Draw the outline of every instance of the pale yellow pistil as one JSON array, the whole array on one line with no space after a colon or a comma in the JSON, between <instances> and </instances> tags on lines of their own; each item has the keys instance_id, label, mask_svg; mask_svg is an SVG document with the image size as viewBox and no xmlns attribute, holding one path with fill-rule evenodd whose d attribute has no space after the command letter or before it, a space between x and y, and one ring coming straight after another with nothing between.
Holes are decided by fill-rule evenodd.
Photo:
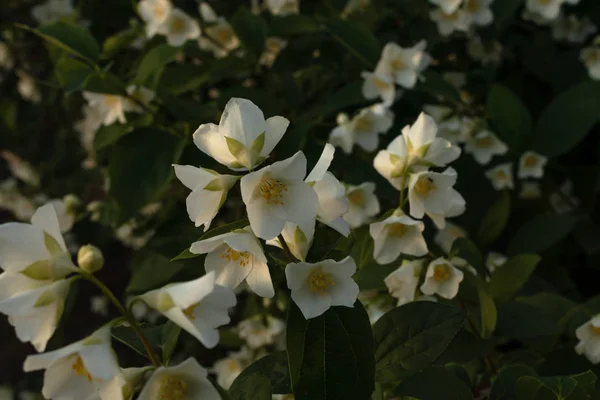
<instances>
[{"instance_id":1,"label":"pale yellow pistil","mask_svg":"<svg viewBox=\"0 0 600 400\"><path fill-rule=\"evenodd\" d=\"M119 104L120 100L119 96L113 95L106 95L104 98L104 104L110 108L114 108L115 107Z\"/></svg>"},{"instance_id":2,"label":"pale yellow pistil","mask_svg":"<svg viewBox=\"0 0 600 400\"><path fill-rule=\"evenodd\" d=\"M249 264L251 255L249 252L239 252L232 249L228 248L225 252L221 254L221 258L238 263L240 266L244 267Z\"/></svg>"},{"instance_id":3,"label":"pale yellow pistil","mask_svg":"<svg viewBox=\"0 0 600 400\"><path fill-rule=\"evenodd\" d=\"M331 287L335 286L335 282L333 279L331 274L322 271L318 269L315 269L310 272L307 279L309 288L312 292L317 294L322 295L326 294Z\"/></svg>"},{"instance_id":4,"label":"pale yellow pistil","mask_svg":"<svg viewBox=\"0 0 600 400\"><path fill-rule=\"evenodd\" d=\"M497 180L498 179L502 181L506 181L509 180L509 177L507 173L503 170L498 170L496 173Z\"/></svg>"},{"instance_id":5,"label":"pale yellow pistil","mask_svg":"<svg viewBox=\"0 0 600 400\"><path fill-rule=\"evenodd\" d=\"M159 20L161 20L165 17L166 13L166 9L163 5L159 4L154 7L153 12L154 16Z\"/></svg>"},{"instance_id":6,"label":"pale yellow pistil","mask_svg":"<svg viewBox=\"0 0 600 400\"><path fill-rule=\"evenodd\" d=\"M407 233L408 229L409 228L405 225L400 223L393 223L389 228L389 234L390 236L401 237Z\"/></svg>"},{"instance_id":7,"label":"pale yellow pistil","mask_svg":"<svg viewBox=\"0 0 600 400\"><path fill-rule=\"evenodd\" d=\"M391 61L391 67L396 71L400 71L405 69L407 67L401 58L396 58Z\"/></svg>"},{"instance_id":8,"label":"pale yellow pistil","mask_svg":"<svg viewBox=\"0 0 600 400\"><path fill-rule=\"evenodd\" d=\"M269 178L261 181L259 185L260 195L265 200L267 204L272 205L284 205L284 196L288 189L286 184L278 180Z\"/></svg>"},{"instance_id":9,"label":"pale yellow pistil","mask_svg":"<svg viewBox=\"0 0 600 400\"><path fill-rule=\"evenodd\" d=\"M186 27L186 21L181 18L173 18L170 24L171 31L174 33L181 33L185 31Z\"/></svg>"},{"instance_id":10,"label":"pale yellow pistil","mask_svg":"<svg viewBox=\"0 0 600 400\"><path fill-rule=\"evenodd\" d=\"M367 133L371 131L373 125L371 120L363 117L364 118L357 118L355 122L355 130L359 133Z\"/></svg>"},{"instance_id":11,"label":"pale yellow pistil","mask_svg":"<svg viewBox=\"0 0 600 400\"><path fill-rule=\"evenodd\" d=\"M441 265L436 265L434 266L434 270L433 279L440 283L447 281L450 277L451 273L451 269L452 267L446 264L439 264Z\"/></svg>"},{"instance_id":12,"label":"pale yellow pistil","mask_svg":"<svg viewBox=\"0 0 600 400\"><path fill-rule=\"evenodd\" d=\"M233 33L232 33L231 29L225 28L224 28L217 30L215 33L216 39L221 43L226 43L230 41L233 37Z\"/></svg>"},{"instance_id":13,"label":"pale yellow pistil","mask_svg":"<svg viewBox=\"0 0 600 400\"><path fill-rule=\"evenodd\" d=\"M89 372L86 368L81 358L78 355L76 361L72 364L72 368L77 376L82 376L86 378L87 380L91 382L92 380L91 374Z\"/></svg>"},{"instance_id":14,"label":"pale yellow pistil","mask_svg":"<svg viewBox=\"0 0 600 400\"><path fill-rule=\"evenodd\" d=\"M476 147L483 148L487 148L491 147L494 143L494 138L491 136L485 136L476 139L475 142Z\"/></svg>"},{"instance_id":15,"label":"pale yellow pistil","mask_svg":"<svg viewBox=\"0 0 600 400\"><path fill-rule=\"evenodd\" d=\"M479 11L481 7L481 3L479 2L482 0L467 0L467 1L465 4L465 8L468 12L473 13L475 13Z\"/></svg>"},{"instance_id":16,"label":"pale yellow pistil","mask_svg":"<svg viewBox=\"0 0 600 400\"><path fill-rule=\"evenodd\" d=\"M417 181L414 187L414 191L421 197L425 197L429 196L430 193L436 189L436 185L434 183L430 178L424 177L420 177Z\"/></svg>"},{"instance_id":17,"label":"pale yellow pistil","mask_svg":"<svg viewBox=\"0 0 600 400\"><path fill-rule=\"evenodd\" d=\"M354 205L361 207L364 207L366 200L364 194L360 191L356 190L348 194L348 201Z\"/></svg>"},{"instance_id":18,"label":"pale yellow pistil","mask_svg":"<svg viewBox=\"0 0 600 400\"><path fill-rule=\"evenodd\" d=\"M524 160L524 166L531 168L537 165L538 159L535 155L531 155L531 154L527 156L526 156Z\"/></svg>"},{"instance_id":19,"label":"pale yellow pistil","mask_svg":"<svg viewBox=\"0 0 600 400\"><path fill-rule=\"evenodd\" d=\"M387 89L390 85L389 83L379 78L375 77L374 80L374 85L379 89Z\"/></svg>"},{"instance_id":20,"label":"pale yellow pistil","mask_svg":"<svg viewBox=\"0 0 600 400\"><path fill-rule=\"evenodd\" d=\"M189 389L189 384L184 380L171 375L167 375L162 377L158 394L158 400L185 400L187 397Z\"/></svg>"},{"instance_id":21,"label":"pale yellow pistil","mask_svg":"<svg viewBox=\"0 0 600 400\"><path fill-rule=\"evenodd\" d=\"M194 312L197 305L198 304L195 304L183 310L183 314L190 320L195 320L195 317Z\"/></svg>"},{"instance_id":22,"label":"pale yellow pistil","mask_svg":"<svg viewBox=\"0 0 600 400\"><path fill-rule=\"evenodd\" d=\"M590 325L591 328L594 335L596 336L600 336L600 327L595 327L597 326Z\"/></svg>"}]
</instances>

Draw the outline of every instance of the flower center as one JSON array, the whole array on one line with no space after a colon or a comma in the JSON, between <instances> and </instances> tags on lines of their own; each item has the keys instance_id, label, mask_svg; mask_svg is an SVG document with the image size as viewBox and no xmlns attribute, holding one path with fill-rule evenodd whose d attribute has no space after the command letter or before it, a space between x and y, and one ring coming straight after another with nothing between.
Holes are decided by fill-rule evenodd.
<instances>
[{"instance_id":1,"label":"flower center","mask_svg":"<svg viewBox=\"0 0 600 400\"><path fill-rule=\"evenodd\" d=\"M389 87L390 86L389 83L379 78L375 77L374 80L374 84L376 88L381 89L385 89Z\"/></svg>"},{"instance_id":2,"label":"flower center","mask_svg":"<svg viewBox=\"0 0 600 400\"><path fill-rule=\"evenodd\" d=\"M218 30L217 30L215 34L217 40L222 43L226 43L230 41L233 37L233 35L231 31L231 29L223 28Z\"/></svg>"},{"instance_id":3,"label":"flower center","mask_svg":"<svg viewBox=\"0 0 600 400\"><path fill-rule=\"evenodd\" d=\"M465 3L465 8L468 12L473 13L474 13L478 12L481 7L479 0L467 0L466 5Z\"/></svg>"},{"instance_id":4,"label":"flower center","mask_svg":"<svg viewBox=\"0 0 600 400\"><path fill-rule=\"evenodd\" d=\"M448 264L442 264L438 265L434 265L434 272L433 277L437 282L441 283L446 281L450 278L450 274L451 268Z\"/></svg>"},{"instance_id":5,"label":"flower center","mask_svg":"<svg viewBox=\"0 0 600 400\"><path fill-rule=\"evenodd\" d=\"M182 18L173 18L170 24L170 26L172 33L181 33L185 31L186 23L184 19Z\"/></svg>"},{"instance_id":6,"label":"flower center","mask_svg":"<svg viewBox=\"0 0 600 400\"><path fill-rule=\"evenodd\" d=\"M162 378L158 394L158 400L184 400L187 398L188 390L188 383L181 379L171 375L167 375Z\"/></svg>"},{"instance_id":7,"label":"flower center","mask_svg":"<svg viewBox=\"0 0 600 400\"><path fill-rule=\"evenodd\" d=\"M120 100L119 96L113 95L106 95L104 98L104 103L107 107L112 108L116 107L119 104Z\"/></svg>"},{"instance_id":8,"label":"flower center","mask_svg":"<svg viewBox=\"0 0 600 400\"><path fill-rule=\"evenodd\" d=\"M190 320L195 320L195 317L194 312L197 304L193 304L195 305L190 306L183 310L183 314Z\"/></svg>"},{"instance_id":9,"label":"flower center","mask_svg":"<svg viewBox=\"0 0 600 400\"><path fill-rule=\"evenodd\" d=\"M372 130L372 123L370 119L363 117L357 117L355 121L355 130L360 133L366 133Z\"/></svg>"},{"instance_id":10,"label":"flower center","mask_svg":"<svg viewBox=\"0 0 600 400\"><path fill-rule=\"evenodd\" d=\"M89 381L91 382L92 380L91 374L89 373L85 367L81 358L78 355L76 361L72 364L72 368L76 375L85 377Z\"/></svg>"},{"instance_id":11,"label":"flower center","mask_svg":"<svg viewBox=\"0 0 600 400\"><path fill-rule=\"evenodd\" d=\"M233 372L237 372L241 370L240 365L238 361L233 359L230 360L229 359L226 366L229 371L233 373Z\"/></svg>"},{"instance_id":12,"label":"flower center","mask_svg":"<svg viewBox=\"0 0 600 400\"><path fill-rule=\"evenodd\" d=\"M284 205L283 201L285 192L288 190L287 185L279 180L268 178L261 181L259 185L260 193L261 197L265 199L267 204L272 205Z\"/></svg>"},{"instance_id":13,"label":"flower center","mask_svg":"<svg viewBox=\"0 0 600 400\"><path fill-rule=\"evenodd\" d=\"M251 255L248 251L243 252L239 252L232 249L228 248L225 252L221 254L221 258L238 263L242 268L249 264Z\"/></svg>"},{"instance_id":14,"label":"flower center","mask_svg":"<svg viewBox=\"0 0 600 400\"><path fill-rule=\"evenodd\" d=\"M490 147L494 144L494 140L492 136L485 136L476 139L475 142L476 147L483 148L488 148Z\"/></svg>"},{"instance_id":15,"label":"flower center","mask_svg":"<svg viewBox=\"0 0 600 400\"><path fill-rule=\"evenodd\" d=\"M524 166L531 168L531 167L535 167L537 164L537 158L535 155L529 154L531 155L526 156L524 160Z\"/></svg>"},{"instance_id":16,"label":"flower center","mask_svg":"<svg viewBox=\"0 0 600 400\"><path fill-rule=\"evenodd\" d=\"M352 204L357 206L362 207L365 205L365 198L364 194L360 191L356 190L348 194L348 199Z\"/></svg>"},{"instance_id":17,"label":"flower center","mask_svg":"<svg viewBox=\"0 0 600 400\"><path fill-rule=\"evenodd\" d=\"M166 13L166 9L164 5L160 4L159 4L154 7L153 12L154 16L158 19L163 19Z\"/></svg>"},{"instance_id":18,"label":"flower center","mask_svg":"<svg viewBox=\"0 0 600 400\"><path fill-rule=\"evenodd\" d=\"M551 3L553 1L551 0L538 0L538 3L543 5L547 5Z\"/></svg>"},{"instance_id":19,"label":"flower center","mask_svg":"<svg viewBox=\"0 0 600 400\"><path fill-rule=\"evenodd\" d=\"M600 327L598 327L591 325L591 327L592 331L595 336L600 336Z\"/></svg>"},{"instance_id":20,"label":"flower center","mask_svg":"<svg viewBox=\"0 0 600 400\"><path fill-rule=\"evenodd\" d=\"M499 170L496 172L496 176L498 180L505 181L509 180L509 177L507 173L503 170Z\"/></svg>"},{"instance_id":21,"label":"flower center","mask_svg":"<svg viewBox=\"0 0 600 400\"><path fill-rule=\"evenodd\" d=\"M396 58L391 61L391 67L396 71L400 71L405 69L407 67L401 58Z\"/></svg>"},{"instance_id":22,"label":"flower center","mask_svg":"<svg viewBox=\"0 0 600 400\"><path fill-rule=\"evenodd\" d=\"M430 178L424 177L420 177L417 181L414 187L415 192L421 197L425 197L429 196L430 193L436 189L436 185L434 183Z\"/></svg>"},{"instance_id":23,"label":"flower center","mask_svg":"<svg viewBox=\"0 0 600 400\"><path fill-rule=\"evenodd\" d=\"M393 223L389 228L389 235L397 237L402 237L408 231L408 227L406 225L399 223Z\"/></svg>"},{"instance_id":24,"label":"flower center","mask_svg":"<svg viewBox=\"0 0 600 400\"><path fill-rule=\"evenodd\" d=\"M317 294L322 295L326 294L329 288L335 286L335 282L330 274L317 269L314 269L309 275L307 279L308 281L309 287L312 292Z\"/></svg>"}]
</instances>

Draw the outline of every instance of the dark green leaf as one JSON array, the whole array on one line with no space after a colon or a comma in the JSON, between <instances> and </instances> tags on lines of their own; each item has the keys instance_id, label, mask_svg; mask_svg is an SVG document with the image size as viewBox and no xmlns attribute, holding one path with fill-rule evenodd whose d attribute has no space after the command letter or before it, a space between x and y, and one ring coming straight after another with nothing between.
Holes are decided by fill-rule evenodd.
<instances>
[{"instance_id":1,"label":"dark green leaf","mask_svg":"<svg viewBox=\"0 0 600 400\"><path fill-rule=\"evenodd\" d=\"M453 373L442 367L430 367L402 381L398 387L394 390L394 394L402 396L408 396L424 400L466 400L473 399L473 394L471 389L459 378Z\"/></svg>"},{"instance_id":2,"label":"dark green leaf","mask_svg":"<svg viewBox=\"0 0 600 400\"><path fill-rule=\"evenodd\" d=\"M523 365L512 365L501 370L492 386L489 399L492 400L511 400L516 399L516 384L518 379L522 376L536 376L535 371L530 367Z\"/></svg>"},{"instance_id":3,"label":"dark green leaf","mask_svg":"<svg viewBox=\"0 0 600 400\"><path fill-rule=\"evenodd\" d=\"M474 276L470 273L465 274L465 279L469 281L477 290L479 303L481 324L480 327L480 334L482 338L487 338L491 336L495 328L497 320L497 309L493 298L490 293L490 289L485 281L479 277Z\"/></svg>"},{"instance_id":4,"label":"dark green leaf","mask_svg":"<svg viewBox=\"0 0 600 400\"><path fill-rule=\"evenodd\" d=\"M57 21L42 26L38 29L34 29L23 25L19 26L36 34L52 44L61 48L73 54L81 57L93 63L97 61L100 55L100 47L92 35L84 28L74 23L62 21Z\"/></svg>"},{"instance_id":5,"label":"dark green leaf","mask_svg":"<svg viewBox=\"0 0 600 400\"><path fill-rule=\"evenodd\" d=\"M177 162L183 147L183 140L165 131L152 128L140 128L130 133L119 140L111 151L109 165L110 188L109 193L117 202L120 208L122 221L128 220L138 209L156 199L172 176L172 164Z\"/></svg>"},{"instance_id":6,"label":"dark green leaf","mask_svg":"<svg viewBox=\"0 0 600 400\"><path fill-rule=\"evenodd\" d=\"M508 245L508 252L512 254L525 253L523 252L539 253L544 251L556 244L570 234L579 219L572 216L547 214L549 215L539 215L528 221L519 228Z\"/></svg>"},{"instance_id":7,"label":"dark green leaf","mask_svg":"<svg viewBox=\"0 0 600 400\"><path fill-rule=\"evenodd\" d=\"M285 351L268 355L256 361L245 369L235 380L229 390L232 399L237 400L272 400L272 394L286 394L291 393L291 388L289 376L287 355Z\"/></svg>"},{"instance_id":8,"label":"dark green leaf","mask_svg":"<svg viewBox=\"0 0 600 400\"><path fill-rule=\"evenodd\" d=\"M491 4L492 11L494 16L494 25L497 30L501 30L507 27L511 23L520 7L524 4L525 0L504 0L502 1L496 1Z\"/></svg>"},{"instance_id":9,"label":"dark green leaf","mask_svg":"<svg viewBox=\"0 0 600 400\"><path fill-rule=\"evenodd\" d=\"M525 303L515 301L498 305L498 311L497 334L512 338L530 344L544 337L552 337L557 336L560 332L560 328L557 323L545 314L540 309Z\"/></svg>"},{"instance_id":10,"label":"dark green leaf","mask_svg":"<svg viewBox=\"0 0 600 400\"><path fill-rule=\"evenodd\" d=\"M538 255L532 254L523 254L512 257L501 266L495 270L491 278L490 285L490 292L494 298L502 300L507 300L513 297L527 281L541 259Z\"/></svg>"},{"instance_id":11,"label":"dark green leaf","mask_svg":"<svg viewBox=\"0 0 600 400\"><path fill-rule=\"evenodd\" d=\"M556 97L543 111L536 127L534 146L535 150L550 157L556 157L566 153L576 146L590 131L600 118L600 81L587 81L570 88Z\"/></svg>"},{"instance_id":12,"label":"dark green leaf","mask_svg":"<svg viewBox=\"0 0 600 400\"><path fill-rule=\"evenodd\" d=\"M460 95L456 88L449 82L443 78L443 76L436 72L430 70L423 73L423 81L419 82L415 90L425 91L435 97L440 97L449 102L457 104L462 102Z\"/></svg>"},{"instance_id":13,"label":"dark green leaf","mask_svg":"<svg viewBox=\"0 0 600 400\"><path fill-rule=\"evenodd\" d=\"M68 92L76 91L82 89L91 75L94 74L94 70L86 64L73 58L66 56L61 57L55 65L55 72L60 85Z\"/></svg>"},{"instance_id":14,"label":"dark green leaf","mask_svg":"<svg viewBox=\"0 0 600 400\"><path fill-rule=\"evenodd\" d=\"M377 382L391 382L405 378L429 366L447 348L466 320L466 316L463 311L455 307L429 302L413 302L392 310L379 319L373 327L373 333L375 342L376 378Z\"/></svg>"},{"instance_id":15,"label":"dark green leaf","mask_svg":"<svg viewBox=\"0 0 600 400\"><path fill-rule=\"evenodd\" d=\"M452 248L451 253L467 261L477 272L481 276L486 276L487 272L485 268L483 260L483 256L475 244L471 241L465 238L457 238L452 244Z\"/></svg>"},{"instance_id":16,"label":"dark green leaf","mask_svg":"<svg viewBox=\"0 0 600 400\"><path fill-rule=\"evenodd\" d=\"M127 326L119 326L111 328L111 335L120 342L131 348L139 354L145 357L148 357L146 350L141 341L132 328ZM153 351L157 351L159 347L163 326L142 326L142 329L151 346Z\"/></svg>"},{"instance_id":17,"label":"dark green leaf","mask_svg":"<svg viewBox=\"0 0 600 400\"><path fill-rule=\"evenodd\" d=\"M273 36L302 35L317 32L322 29L319 23L312 18L306 15L299 15L273 16L269 28L269 34Z\"/></svg>"},{"instance_id":18,"label":"dark green leaf","mask_svg":"<svg viewBox=\"0 0 600 400\"><path fill-rule=\"evenodd\" d=\"M108 126L101 126L96 133L94 137L94 149L98 151L110 146L118 141L119 139L130 131L131 127L125 124L115 123Z\"/></svg>"},{"instance_id":19,"label":"dark green leaf","mask_svg":"<svg viewBox=\"0 0 600 400\"><path fill-rule=\"evenodd\" d=\"M126 290L129 293L140 293L157 288L166 284L178 273L182 270L183 266L180 262L170 262L170 260L162 255L149 250L143 250L137 252L131 263L132 275Z\"/></svg>"},{"instance_id":20,"label":"dark green leaf","mask_svg":"<svg viewBox=\"0 0 600 400\"><path fill-rule=\"evenodd\" d=\"M452 341L439 357L435 360L434 364L439 365L444 365L450 363L454 363L463 364L473 360L478 357L480 357L492 347L495 341L491 340L482 340L469 331L463 328L457 334Z\"/></svg>"},{"instance_id":21,"label":"dark green leaf","mask_svg":"<svg viewBox=\"0 0 600 400\"><path fill-rule=\"evenodd\" d=\"M324 23L335 39L341 43L351 54L364 63L366 67L374 68L381 54L382 49L380 43L370 30L356 22L339 19L329 19Z\"/></svg>"},{"instance_id":22,"label":"dark green leaf","mask_svg":"<svg viewBox=\"0 0 600 400\"><path fill-rule=\"evenodd\" d=\"M510 212L510 195L506 192L502 192L499 197L491 206L483 217L477 234L478 240L483 246L487 246L496 241L504 229L508 221Z\"/></svg>"},{"instance_id":23,"label":"dark green leaf","mask_svg":"<svg viewBox=\"0 0 600 400\"><path fill-rule=\"evenodd\" d=\"M262 17L254 14L245 6L241 6L229 21L240 40L246 49L256 57L260 56L263 50L267 32L267 26Z\"/></svg>"},{"instance_id":24,"label":"dark green leaf","mask_svg":"<svg viewBox=\"0 0 600 400\"><path fill-rule=\"evenodd\" d=\"M374 389L374 367L372 335L368 315L358 300L353 308L341 307L332 307L324 315L306 321L298 307L292 304L289 309L287 328L287 344L291 382L296 400L314 400L339 398L368 399Z\"/></svg>"},{"instance_id":25,"label":"dark green leaf","mask_svg":"<svg viewBox=\"0 0 600 400\"><path fill-rule=\"evenodd\" d=\"M175 60L176 55L180 49L163 44L155 47L146 53L140 62L135 76L132 82L137 85L143 85L150 88L156 88L159 81L165 65Z\"/></svg>"},{"instance_id":26,"label":"dark green leaf","mask_svg":"<svg viewBox=\"0 0 600 400\"><path fill-rule=\"evenodd\" d=\"M105 39L102 48L101 58L106 60L113 58L116 54L125 49L139 37L143 32L143 26L139 24L135 24L126 30L117 33Z\"/></svg>"},{"instance_id":27,"label":"dark green leaf","mask_svg":"<svg viewBox=\"0 0 600 400\"><path fill-rule=\"evenodd\" d=\"M531 115L529 111L520 99L510 90L506 87L500 84L496 84L492 88L489 93L487 100L486 112L494 130L503 141L512 149L516 151L520 150L530 135L533 124Z\"/></svg>"},{"instance_id":28,"label":"dark green leaf","mask_svg":"<svg viewBox=\"0 0 600 400\"><path fill-rule=\"evenodd\" d=\"M168 321L163 327L161 334L162 359L165 364L170 360L175 349L181 332L181 328L177 325L170 321Z\"/></svg>"}]
</instances>

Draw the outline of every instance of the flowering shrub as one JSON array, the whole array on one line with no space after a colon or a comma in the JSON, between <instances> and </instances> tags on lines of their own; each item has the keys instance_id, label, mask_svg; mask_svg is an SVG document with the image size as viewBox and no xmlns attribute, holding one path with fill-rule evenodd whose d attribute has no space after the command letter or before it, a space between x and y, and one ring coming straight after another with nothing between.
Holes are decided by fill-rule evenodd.
<instances>
[{"instance_id":1,"label":"flowering shrub","mask_svg":"<svg viewBox=\"0 0 600 400\"><path fill-rule=\"evenodd\" d=\"M0 35L0 209L0 313L8 317L1 327L0 399L26 398L127 400L414 399L596 399L600 358L600 298L597 293L600 228L598 224L600 85L600 39L594 38L600 19L600 3L594 0L267 0L261 1L123 0L4 0L0 10L7 17Z\"/></svg>"}]
</instances>

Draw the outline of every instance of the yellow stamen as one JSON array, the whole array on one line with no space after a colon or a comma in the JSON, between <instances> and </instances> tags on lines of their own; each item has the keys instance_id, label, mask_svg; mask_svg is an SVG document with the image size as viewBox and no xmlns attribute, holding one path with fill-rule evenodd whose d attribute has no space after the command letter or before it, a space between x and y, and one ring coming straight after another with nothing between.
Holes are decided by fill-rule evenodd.
<instances>
[{"instance_id":1,"label":"yellow stamen","mask_svg":"<svg viewBox=\"0 0 600 400\"><path fill-rule=\"evenodd\" d=\"M348 201L354 205L361 207L364 207L366 200L364 195L362 191L356 190L348 194Z\"/></svg>"},{"instance_id":2,"label":"yellow stamen","mask_svg":"<svg viewBox=\"0 0 600 400\"><path fill-rule=\"evenodd\" d=\"M116 107L119 103L120 101L120 97L115 95L105 95L103 100L105 105L110 108Z\"/></svg>"},{"instance_id":3,"label":"yellow stamen","mask_svg":"<svg viewBox=\"0 0 600 400\"><path fill-rule=\"evenodd\" d=\"M402 59L399 58L395 58L395 59L391 61L391 67L396 71L400 71L405 69L406 67L406 66Z\"/></svg>"},{"instance_id":4,"label":"yellow stamen","mask_svg":"<svg viewBox=\"0 0 600 400\"><path fill-rule=\"evenodd\" d=\"M599 336L600 336L600 327L598 327L591 325L591 328L594 335Z\"/></svg>"},{"instance_id":5,"label":"yellow stamen","mask_svg":"<svg viewBox=\"0 0 600 400\"><path fill-rule=\"evenodd\" d=\"M167 375L162 377L158 394L158 400L185 400L187 397L189 384L182 379L171 375Z\"/></svg>"},{"instance_id":6,"label":"yellow stamen","mask_svg":"<svg viewBox=\"0 0 600 400\"><path fill-rule=\"evenodd\" d=\"M175 33L181 33L185 31L186 25L186 21L182 18L173 18L170 23L170 27L172 32Z\"/></svg>"},{"instance_id":7,"label":"yellow stamen","mask_svg":"<svg viewBox=\"0 0 600 400\"><path fill-rule=\"evenodd\" d=\"M86 378L87 380L91 382L92 380L91 374L88 371L83 363L81 357L77 356L77 357L76 361L72 364L72 368L77 376L82 376Z\"/></svg>"},{"instance_id":8,"label":"yellow stamen","mask_svg":"<svg viewBox=\"0 0 600 400\"><path fill-rule=\"evenodd\" d=\"M440 264L434 266L434 270L433 279L441 283L444 282L450 278L451 272L451 266L447 264Z\"/></svg>"},{"instance_id":9,"label":"yellow stamen","mask_svg":"<svg viewBox=\"0 0 600 400\"><path fill-rule=\"evenodd\" d=\"M357 117L355 121L355 130L359 133L366 133L371 131L372 129L372 122L369 118L361 117Z\"/></svg>"},{"instance_id":10,"label":"yellow stamen","mask_svg":"<svg viewBox=\"0 0 600 400\"><path fill-rule=\"evenodd\" d=\"M326 273L319 269L313 269L308 276L307 281L308 281L309 289L314 293L321 295L327 294L329 288L335 286L335 282L332 277L331 273Z\"/></svg>"},{"instance_id":11,"label":"yellow stamen","mask_svg":"<svg viewBox=\"0 0 600 400\"><path fill-rule=\"evenodd\" d=\"M284 195L288 190L287 185L281 181L274 179L268 178L262 180L259 185L260 193L261 197L265 199L267 204L272 205L284 205Z\"/></svg>"},{"instance_id":12,"label":"yellow stamen","mask_svg":"<svg viewBox=\"0 0 600 400\"><path fill-rule=\"evenodd\" d=\"M190 320L195 320L195 316L194 313L196 305L196 304L193 305L183 310L183 314Z\"/></svg>"},{"instance_id":13,"label":"yellow stamen","mask_svg":"<svg viewBox=\"0 0 600 400\"><path fill-rule=\"evenodd\" d=\"M244 267L250 263L251 254L248 252L239 252L229 248L221 254L221 258L238 263L242 267Z\"/></svg>"},{"instance_id":14,"label":"yellow stamen","mask_svg":"<svg viewBox=\"0 0 600 400\"><path fill-rule=\"evenodd\" d=\"M166 8L161 4L159 4L155 6L153 10L153 13L156 18L160 20L161 19L165 16L166 12Z\"/></svg>"},{"instance_id":15,"label":"yellow stamen","mask_svg":"<svg viewBox=\"0 0 600 400\"><path fill-rule=\"evenodd\" d=\"M531 168L532 167L536 166L539 158L532 154L528 154L524 159L524 166Z\"/></svg>"},{"instance_id":16,"label":"yellow stamen","mask_svg":"<svg viewBox=\"0 0 600 400\"><path fill-rule=\"evenodd\" d=\"M421 197L425 197L429 196L430 193L436 189L436 185L434 183L430 178L424 177L420 177L417 181L414 187L414 191Z\"/></svg>"},{"instance_id":17,"label":"yellow stamen","mask_svg":"<svg viewBox=\"0 0 600 400\"><path fill-rule=\"evenodd\" d=\"M481 5L480 0L467 0L467 1L465 4L465 9L470 13L475 13L479 11L481 7Z\"/></svg>"},{"instance_id":18,"label":"yellow stamen","mask_svg":"<svg viewBox=\"0 0 600 400\"><path fill-rule=\"evenodd\" d=\"M483 148L487 148L491 147L494 143L494 138L491 136L484 136L475 139L475 143L476 147Z\"/></svg>"},{"instance_id":19,"label":"yellow stamen","mask_svg":"<svg viewBox=\"0 0 600 400\"><path fill-rule=\"evenodd\" d=\"M509 180L510 177L509 176L504 170L498 170L496 173L497 180L498 179L502 181L506 181Z\"/></svg>"},{"instance_id":20,"label":"yellow stamen","mask_svg":"<svg viewBox=\"0 0 600 400\"><path fill-rule=\"evenodd\" d=\"M389 83L379 78L375 77L374 80L374 84L376 88L381 89L387 89L390 85Z\"/></svg>"},{"instance_id":21,"label":"yellow stamen","mask_svg":"<svg viewBox=\"0 0 600 400\"><path fill-rule=\"evenodd\" d=\"M408 232L408 227L405 225L400 223L393 223L389 228L389 235L397 237L401 237Z\"/></svg>"}]
</instances>

